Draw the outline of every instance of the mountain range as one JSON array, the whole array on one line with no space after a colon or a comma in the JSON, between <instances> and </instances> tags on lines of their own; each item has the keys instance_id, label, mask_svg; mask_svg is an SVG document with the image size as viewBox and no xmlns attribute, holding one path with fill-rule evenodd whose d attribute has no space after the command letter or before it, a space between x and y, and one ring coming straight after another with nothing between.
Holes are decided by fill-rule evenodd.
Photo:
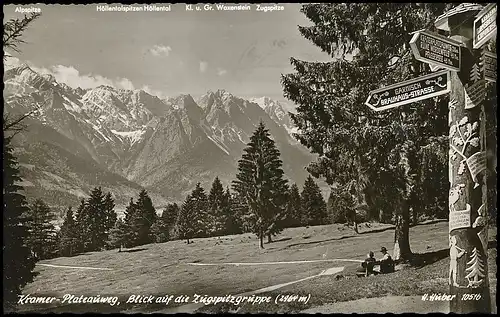
<instances>
[{"instance_id":1,"label":"mountain range","mask_svg":"<svg viewBox=\"0 0 500 317\"><path fill-rule=\"evenodd\" d=\"M57 82L53 76L38 73L25 64L5 71L4 76L4 110L13 116L36 110L26 121L27 130L14 138L15 153L19 160L25 191L28 198L41 197L50 205L63 210L69 205L76 207L80 199L86 197L94 186L102 186L104 191L113 192L118 210L123 210L131 197L135 197L141 188L147 188L156 207L161 208L169 202L181 202L199 181L208 192L214 178L218 176L226 187L236 175L237 164L249 139L261 119L270 132L280 151L286 177L300 186L307 176L305 167L314 157L290 135L296 131L285 107L279 102L266 97L245 99L235 96L224 90L210 91L195 100L191 95L182 95L161 99L142 90L127 90L104 86L89 89L73 88L63 83Z\"/></svg>"}]
</instances>

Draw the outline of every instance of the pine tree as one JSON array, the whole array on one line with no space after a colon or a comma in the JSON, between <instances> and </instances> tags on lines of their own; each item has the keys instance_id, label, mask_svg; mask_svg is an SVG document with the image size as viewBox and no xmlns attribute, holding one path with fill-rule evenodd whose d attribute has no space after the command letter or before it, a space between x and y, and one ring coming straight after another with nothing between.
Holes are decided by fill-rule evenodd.
<instances>
[{"instance_id":1,"label":"pine tree","mask_svg":"<svg viewBox=\"0 0 500 317\"><path fill-rule=\"evenodd\" d=\"M227 206L228 202L227 202L223 187L218 177L216 177L213 182L210 192L208 196L208 209L209 213L208 220L208 236L217 236L225 234L226 224L227 221L225 212L228 212L224 208Z\"/></svg>"},{"instance_id":2,"label":"pine tree","mask_svg":"<svg viewBox=\"0 0 500 317\"><path fill-rule=\"evenodd\" d=\"M208 211L208 200L203 188L199 182L194 189L186 198L180 210L176 225L177 231L180 239L186 239L188 244L190 243L190 239L202 237L206 236L206 230L207 226L206 222Z\"/></svg>"},{"instance_id":3,"label":"pine tree","mask_svg":"<svg viewBox=\"0 0 500 317\"><path fill-rule=\"evenodd\" d=\"M238 234L242 232L241 227L241 222L239 218L238 209L235 204L233 200L233 196L230 191L229 186L224 193L223 208L222 208L224 216L226 221L224 226L225 230L225 234L228 235Z\"/></svg>"},{"instance_id":4,"label":"pine tree","mask_svg":"<svg viewBox=\"0 0 500 317\"><path fill-rule=\"evenodd\" d=\"M104 218L106 219L105 224L105 230L106 240L107 240L109 233L109 232L114 226L117 220L117 215L115 211L114 210L115 205L114 201L110 192L108 192L105 197L104 200L104 209L106 217Z\"/></svg>"},{"instance_id":5,"label":"pine tree","mask_svg":"<svg viewBox=\"0 0 500 317\"><path fill-rule=\"evenodd\" d=\"M288 197L287 210L287 215L285 227L298 227L307 225L307 223L302 223L303 213L302 202L300 194L299 189L295 182L290 188Z\"/></svg>"},{"instance_id":6,"label":"pine tree","mask_svg":"<svg viewBox=\"0 0 500 317\"><path fill-rule=\"evenodd\" d=\"M78 252L78 247L78 235L77 229L76 222L74 218L72 207L70 206L67 211L66 216L59 232L59 249L60 255L65 256L71 256Z\"/></svg>"},{"instance_id":7,"label":"pine tree","mask_svg":"<svg viewBox=\"0 0 500 317\"><path fill-rule=\"evenodd\" d=\"M176 229L178 238L182 239L186 239L188 245L190 241L194 236L195 232L195 225L193 221L196 216L193 211L194 210L192 201L190 193L181 206L176 224Z\"/></svg>"},{"instance_id":8,"label":"pine tree","mask_svg":"<svg viewBox=\"0 0 500 317\"><path fill-rule=\"evenodd\" d=\"M353 217L354 212L355 214L354 203L355 203L352 196L346 188L338 186L338 187L332 189L328 200L327 207L327 212L331 223L348 223Z\"/></svg>"},{"instance_id":9,"label":"pine tree","mask_svg":"<svg viewBox=\"0 0 500 317\"><path fill-rule=\"evenodd\" d=\"M27 241L33 255L37 260L48 259L51 255L55 248L55 239L56 231L54 225L50 222L56 219L48 205L42 199L36 199L30 208L29 213L30 220L28 223L29 236Z\"/></svg>"},{"instance_id":10,"label":"pine tree","mask_svg":"<svg viewBox=\"0 0 500 317\"><path fill-rule=\"evenodd\" d=\"M117 219L114 225L111 229L109 234L108 245L111 248L119 248L119 252L121 252L123 247L125 246L127 242L128 228L126 224L121 218Z\"/></svg>"},{"instance_id":11,"label":"pine tree","mask_svg":"<svg viewBox=\"0 0 500 317\"><path fill-rule=\"evenodd\" d=\"M100 187L96 187L91 191L90 196L87 200L85 209L84 209L87 214L87 219L89 227L89 239L86 251L98 251L104 248L107 238L107 233L108 219L107 210L105 204L105 196Z\"/></svg>"},{"instance_id":12,"label":"pine tree","mask_svg":"<svg viewBox=\"0 0 500 317\"><path fill-rule=\"evenodd\" d=\"M280 153L270 136L269 132L261 121L259 125L251 137L242 157L238 162L238 171L236 178L233 182L233 188L241 197L245 199L253 216L248 219L251 223L252 231L259 237L259 247L263 249L263 237L266 235L270 236L277 233L282 229L277 225L283 215L286 207L286 199L288 188L287 182L283 177L282 162L279 157Z\"/></svg>"},{"instance_id":13,"label":"pine tree","mask_svg":"<svg viewBox=\"0 0 500 317\"><path fill-rule=\"evenodd\" d=\"M468 279L469 283L468 287L476 287L484 282L485 275L484 272L484 264L482 260L479 252L475 246L470 256L470 260L467 263L467 267L466 269L467 275L464 277Z\"/></svg>"},{"instance_id":14,"label":"pine tree","mask_svg":"<svg viewBox=\"0 0 500 317\"><path fill-rule=\"evenodd\" d=\"M135 223L133 225L137 231L137 238L136 245L142 245L147 244L153 241L151 235L151 227L155 222L157 218L156 211L148 194L146 190L143 189L139 194L138 200L135 204L137 215L134 219Z\"/></svg>"},{"instance_id":15,"label":"pine tree","mask_svg":"<svg viewBox=\"0 0 500 317\"><path fill-rule=\"evenodd\" d=\"M167 239L167 240L171 240L173 237L174 232L173 232L177 219L179 215L179 206L175 203L171 204L168 204L164 210L163 211L161 217Z\"/></svg>"},{"instance_id":16,"label":"pine tree","mask_svg":"<svg viewBox=\"0 0 500 317\"><path fill-rule=\"evenodd\" d=\"M86 207L85 200L82 198L79 206L77 210L75 218L76 228L76 233L77 239L75 252L78 253L85 251L90 240L90 230L89 223L88 214L85 209Z\"/></svg>"},{"instance_id":17,"label":"pine tree","mask_svg":"<svg viewBox=\"0 0 500 317\"><path fill-rule=\"evenodd\" d=\"M136 205L133 200L133 198L131 198L128 206L126 207L124 221L126 233L124 239L124 246L129 248L130 247L134 247L138 245L139 241L139 234L140 226L142 221L140 221Z\"/></svg>"},{"instance_id":18,"label":"pine tree","mask_svg":"<svg viewBox=\"0 0 500 317\"><path fill-rule=\"evenodd\" d=\"M313 178L309 175L304 184L303 190L301 194L302 205L304 210L305 222L309 225L317 225L326 224L328 216L327 215L326 204L320 190L319 186L314 182Z\"/></svg>"},{"instance_id":19,"label":"pine tree","mask_svg":"<svg viewBox=\"0 0 500 317\"><path fill-rule=\"evenodd\" d=\"M323 177L330 186L335 183L345 186L351 182L358 184L356 196L368 195L369 208L373 210L396 210L402 215L408 214L410 207L408 200L413 194L406 191L415 187L405 185L404 174L393 168L388 157L392 152L401 158L407 155L401 152L401 145L409 141L414 141L418 149L430 144L447 142L448 132L446 99L427 100L414 107L401 107L396 111L376 113L365 105L369 91L380 87L423 75L430 71L428 65L415 60L408 44L412 36L410 32L430 27L445 8L453 5L445 3L404 4L400 3L348 3L328 4L305 4L300 11L313 23L309 26L299 26L300 34L333 58L328 62L309 62L290 58L295 69L294 73L282 76L285 97L298 104L297 113L290 116L300 132L294 136L315 155L319 158L306 168L315 177ZM411 252L408 239L404 238L408 230L406 224L408 217L402 216L395 234L404 258L410 258ZM353 55L352 61L345 58L346 54ZM412 160L420 159L415 155L409 155ZM441 183L439 188L446 188L447 183Z\"/></svg>"},{"instance_id":20,"label":"pine tree","mask_svg":"<svg viewBox=\"0 0 500 317\"><path fill-rule=\"evenodd\" d=\"M21 192L24 188L16 183L22 180L20 176L16 157L12 154L11 137L7 137L4 132L3 141L3 246L3 292L4 312L12 311L15 309L18 298L22 288L28 283L32 282L34 275L35 261L27 244L27 240L29 235L27 223L30 219L27 217L28 209L25 197Z\"/></svg>"}]
</instances>

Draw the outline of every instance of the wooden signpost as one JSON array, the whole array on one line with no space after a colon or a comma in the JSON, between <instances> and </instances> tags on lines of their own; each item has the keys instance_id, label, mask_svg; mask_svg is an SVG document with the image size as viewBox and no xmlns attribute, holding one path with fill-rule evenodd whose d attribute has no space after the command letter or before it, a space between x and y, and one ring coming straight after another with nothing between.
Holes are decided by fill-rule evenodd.
<instances>
[{"instance_id":1,"label":"wooden signpost","mask_svg":"<svg viewBox=\"0 0 500 317\"><path fill-rule=\"evenodd\" d=\"M479 12L473 24L473 48L477 49L481 48L484 44L496 35L497 26L496 25L497 7L497 3L491 3L484 8L481 12Z\"/></svg>"},{"instance_id":2,"label":"wooden signpost","mask_svg":"<svg viewBox=\"0 0 500 317\"><path fill-rule=\"evenodd\" d=\"M433 65L433 67L439 66L443 68L455 71L459 71L460 69L461 56L460 43L449 39L443 36L425 31L420 31L415 33L409 44L416 59L422 62L428 63Z\"/></svg>"},{"instance_id":3,"label":"wooden signpost","mask_svg":"<svg viewBox=\"0 0 500 317\"><path fill-rule=\"evenodd\" d=\"M445 94L450 92L450 79L448 71L444 70L414 79L406 81L372 91L370 93L365 103L367 106L376 111L380 111L392 108L441 95Z\"/></svg>"},{"instance_id":4,"label":"wooden signpost","mask_svg":"<svg viewBox=\"0 0 500 317\"><path fill-rule=\"evenodd\" d=\"M480 63L481 65L481 71L483 75L484 80L491 82L496 82L497 76L497 59L496 54L493 53L486 50L483 50Z\"/></svg>"}]
</instances>

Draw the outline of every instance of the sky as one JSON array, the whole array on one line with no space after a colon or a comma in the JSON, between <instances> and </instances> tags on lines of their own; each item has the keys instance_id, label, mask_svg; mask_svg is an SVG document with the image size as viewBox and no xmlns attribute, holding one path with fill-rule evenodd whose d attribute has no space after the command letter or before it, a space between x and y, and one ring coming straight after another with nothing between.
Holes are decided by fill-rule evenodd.
<instances>
[{"instance_id":1,"label":"sky","mask_svg":"<svg viewBox=\"0 0 500 317\"><path fill-rule=\"evenodd\" d=\"M293 72L289 57L310 61L327 61L331 58L311 42L302 37L298 30L298 25L306 26L311 24L300 10L300 4L283 4L284 11L258 12L255 4L250 11L186 11L186 4L171 5L171 12L97 12L97 4L85 5L21 5L24 8L36 7L41 9L41 16L30 25L23 38L27 43L20 46L21 53L9 52L14 58L9 59L7 67L20 63L26 63L41 72L53 74L57 79L73 87L91 88L103 84L128 89L142 89L162 97L184 94L199 96L210 90L224 89L235 95L243 97L255 97L266 96L283 101L283 92L280 82L280 75ZM4 8L4 19L22 18L24 14L15 12L16 5L8 5Z\"/></svg>"}]
</instances>

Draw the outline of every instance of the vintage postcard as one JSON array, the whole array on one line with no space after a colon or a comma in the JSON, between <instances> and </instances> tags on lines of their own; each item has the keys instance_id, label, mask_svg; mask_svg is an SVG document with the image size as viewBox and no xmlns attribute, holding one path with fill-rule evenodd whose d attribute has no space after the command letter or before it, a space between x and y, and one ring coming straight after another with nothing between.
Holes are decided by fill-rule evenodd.
<instances>
[{"instance_id":1,"label":"vintage postcard","mask_svg":"<svg viewBox=\"0 0 500 317\"><path fill-rule=\"evenodd\" d=\"M352 3L285 3L175 3L8 4L4 5L3 112L4 313L365 313L496 312L496 4L442 3Z\"/></svg>"}]
</instances>

